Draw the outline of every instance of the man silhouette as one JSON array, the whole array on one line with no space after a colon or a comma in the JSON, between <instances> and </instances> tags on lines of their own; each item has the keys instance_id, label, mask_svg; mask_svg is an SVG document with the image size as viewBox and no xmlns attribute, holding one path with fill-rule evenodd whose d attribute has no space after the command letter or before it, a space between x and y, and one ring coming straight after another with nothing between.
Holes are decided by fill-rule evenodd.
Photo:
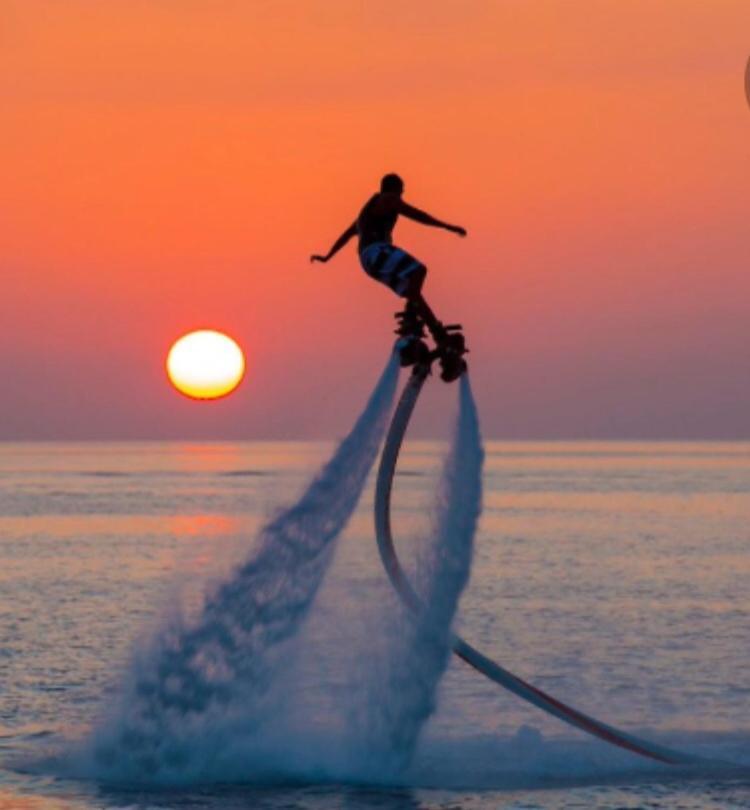
<instances>
[{"instance_id":1,"label":"man silhouette","mask_svg":"<svg viewBox=\"0 0 750 810\"><path fill-rule=\"evenodd\" d=\"M380 191L369 199L360 212L356 220L335 242L326 255L312 254L310 262L326 262L331 258L355 236L360 237L358 250L361 265L369 276L391 288L395 293L407 300L406 314L415 314L424 321L438 344L444 341L446 332L442 324L438 321L422 294L422 288L428 271L425 265L402 249L392 244L392 232L400 214L425 225L446 229L463 237L468 233L464 228L446 223L406 203L402 198L404 187L403 180L396 174L388 174L382 177Z\"/></svg>"}]
</instances>

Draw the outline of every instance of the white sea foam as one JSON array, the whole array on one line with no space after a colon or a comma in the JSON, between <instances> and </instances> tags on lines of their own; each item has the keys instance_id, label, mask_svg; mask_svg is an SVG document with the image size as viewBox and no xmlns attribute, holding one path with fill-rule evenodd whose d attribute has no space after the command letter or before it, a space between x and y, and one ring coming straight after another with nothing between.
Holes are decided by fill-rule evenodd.
<instances>
[{"instance_id":1,"label":"white sea foam","mask_svg":"<svg viewBox=\"0 0 750 810\"><path fill-rule=\"evenodd\" d=\"M283 667L288 644L308 614L332 557L333 543L353 513L381 442L398 375L398 365L392 357L356 425L296 504L282 512L261 531L257 553L209 596L198 618L188 621L171 620L155 636L148 648L140 651L124 684L122 703L93 736L88 754L97 775L118 780L170 783L221 778L219 763L238 741L254 733L273 716L273 704L279 695L271 689L275 674Z\"/></svg>"},{"instance_id":2,"label":"white sea foam","mask_svg":"<svg viewBox=\"0 0 750 810\"><path fill-rule=\"evenodd\" d=\"M430 541L420 557L417 574L423 611L408 615L400 604L382 626L387 635L386 643L372 652L362 666L363 686L357 705L351 706L352 750L360 752L358 778L373 781L396 778L411 762L422 728L435 709L438 686L451 654L451 627L460 596L469 578L475 530L481 509L483 451L477 414L468 379L465 375L460 383L460 406L450 451L445 460L433 515Z\"/></svg>"}]
</instances>

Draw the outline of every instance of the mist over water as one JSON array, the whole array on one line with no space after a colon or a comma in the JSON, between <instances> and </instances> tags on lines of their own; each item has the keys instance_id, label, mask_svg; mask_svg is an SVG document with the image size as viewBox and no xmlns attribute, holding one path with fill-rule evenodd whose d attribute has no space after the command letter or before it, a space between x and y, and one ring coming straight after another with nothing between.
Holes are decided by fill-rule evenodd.
<instances>
[{"instance_id":1,"label":"mist over water","mask_svg":"<svg viewBox=\"0 0 750 810\"><path fill-rule=\"evenodd\" d=\"M274 714L273 680L286 656L285 645L296 634L311 607L332 557L333 543L354 511L380 445L398 379L398 364L392 356L359 420L295 505L280 512L260 533L258 551L208 597L197 619L186 622L174 618L158 632L148 648L139 652L125 683L121 707L96 733L91 743L95 772L118 781L188 782L226 778L220 766L224 753L236 747L237 738L255 734Z\"/></svg>"},{"instance_id":2,"label":"mist over water","mask_svg":"<svg viewBox=\"0 0 750 810\"><path fill-rule=\"evenodd\" d=\"M432 518L432 532L418 560L416 578L423 609L417 615L408 613L401 604L386 618L382 628L387 635L384 646L368 661L362 698L351 710L355 720L353 745L363 750L361 778L376 782L395 777L411 762L422 728L436 707L438 686L451 654L452 624L460 596L469 579L475 530L481 510L483 452L476 408L466 374L460 381L460 404L451 447L444 463Z\"/></svg>"},{"instance_id":3,"label":"mist over water","mask_svg":"<svg viewBox=\"0 0 750 810\"><path fill-rule=\"evenodd\" d=\"M171 785L237 780L269 781L291 779L389 783L409 767L423 726L436 708L438 686L451 654L451 627L461 593L469 578L476 525L481 509L481 472L483 453L475 405L467 378L460 384L460 405L451 446L444 464L432 517L432 527L420 553L416 573L423 610L413 616L398 605L376 625L381 638L372 638L360 681L339 698L342 721L322 728L306 720L294 698L305 687L294 665L299 651L294 639L311 607L332 555L333 543L356 505L381 440L395 387L396 367L390 363L353 430L296 504L282 512L261 531L259 551L209 597L196 620L184 623L173 618L137 656L125 685L121 707L94 735L87 756L97 777L117 781Z\"/></svg>"}]
</instances>

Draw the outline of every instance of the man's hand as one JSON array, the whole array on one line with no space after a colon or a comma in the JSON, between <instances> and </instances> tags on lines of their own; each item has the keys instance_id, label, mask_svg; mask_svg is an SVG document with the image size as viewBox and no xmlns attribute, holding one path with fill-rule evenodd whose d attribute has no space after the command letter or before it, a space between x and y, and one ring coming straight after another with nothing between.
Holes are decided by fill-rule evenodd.
<instances>
[{"instance_id":1,"label":"man's hand","mask_svg":"<svg viewBox=\"0 0 750 810\"><path fill-rule=\"evenodd\" d=\"M326 255L313 254L310 258L310 263L318 262L325 263L329 260L353 237L357 234L357 223L353 222L337 240Z\"/></svg>"}]
</instances>

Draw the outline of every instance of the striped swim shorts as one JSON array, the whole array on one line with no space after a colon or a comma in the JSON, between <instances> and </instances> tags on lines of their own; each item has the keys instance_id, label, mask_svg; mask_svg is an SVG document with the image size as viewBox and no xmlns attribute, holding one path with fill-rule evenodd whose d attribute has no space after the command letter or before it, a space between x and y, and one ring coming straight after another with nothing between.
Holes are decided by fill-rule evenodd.
<instances>
[{"instance_id":1,"label":"striped swim shorts","mask_svg":"<svg viewBox=\"0 0 750 810\"><path fill-rule=\"evenodd\" d=\"M365 247L360 254L360 261L363 268L370 277L388 286L400 296L405 296L414 277L414 274L426 269L422 263L401 249L389 243L381 242L376 242Z\"/></svg>"}]
</instances>

